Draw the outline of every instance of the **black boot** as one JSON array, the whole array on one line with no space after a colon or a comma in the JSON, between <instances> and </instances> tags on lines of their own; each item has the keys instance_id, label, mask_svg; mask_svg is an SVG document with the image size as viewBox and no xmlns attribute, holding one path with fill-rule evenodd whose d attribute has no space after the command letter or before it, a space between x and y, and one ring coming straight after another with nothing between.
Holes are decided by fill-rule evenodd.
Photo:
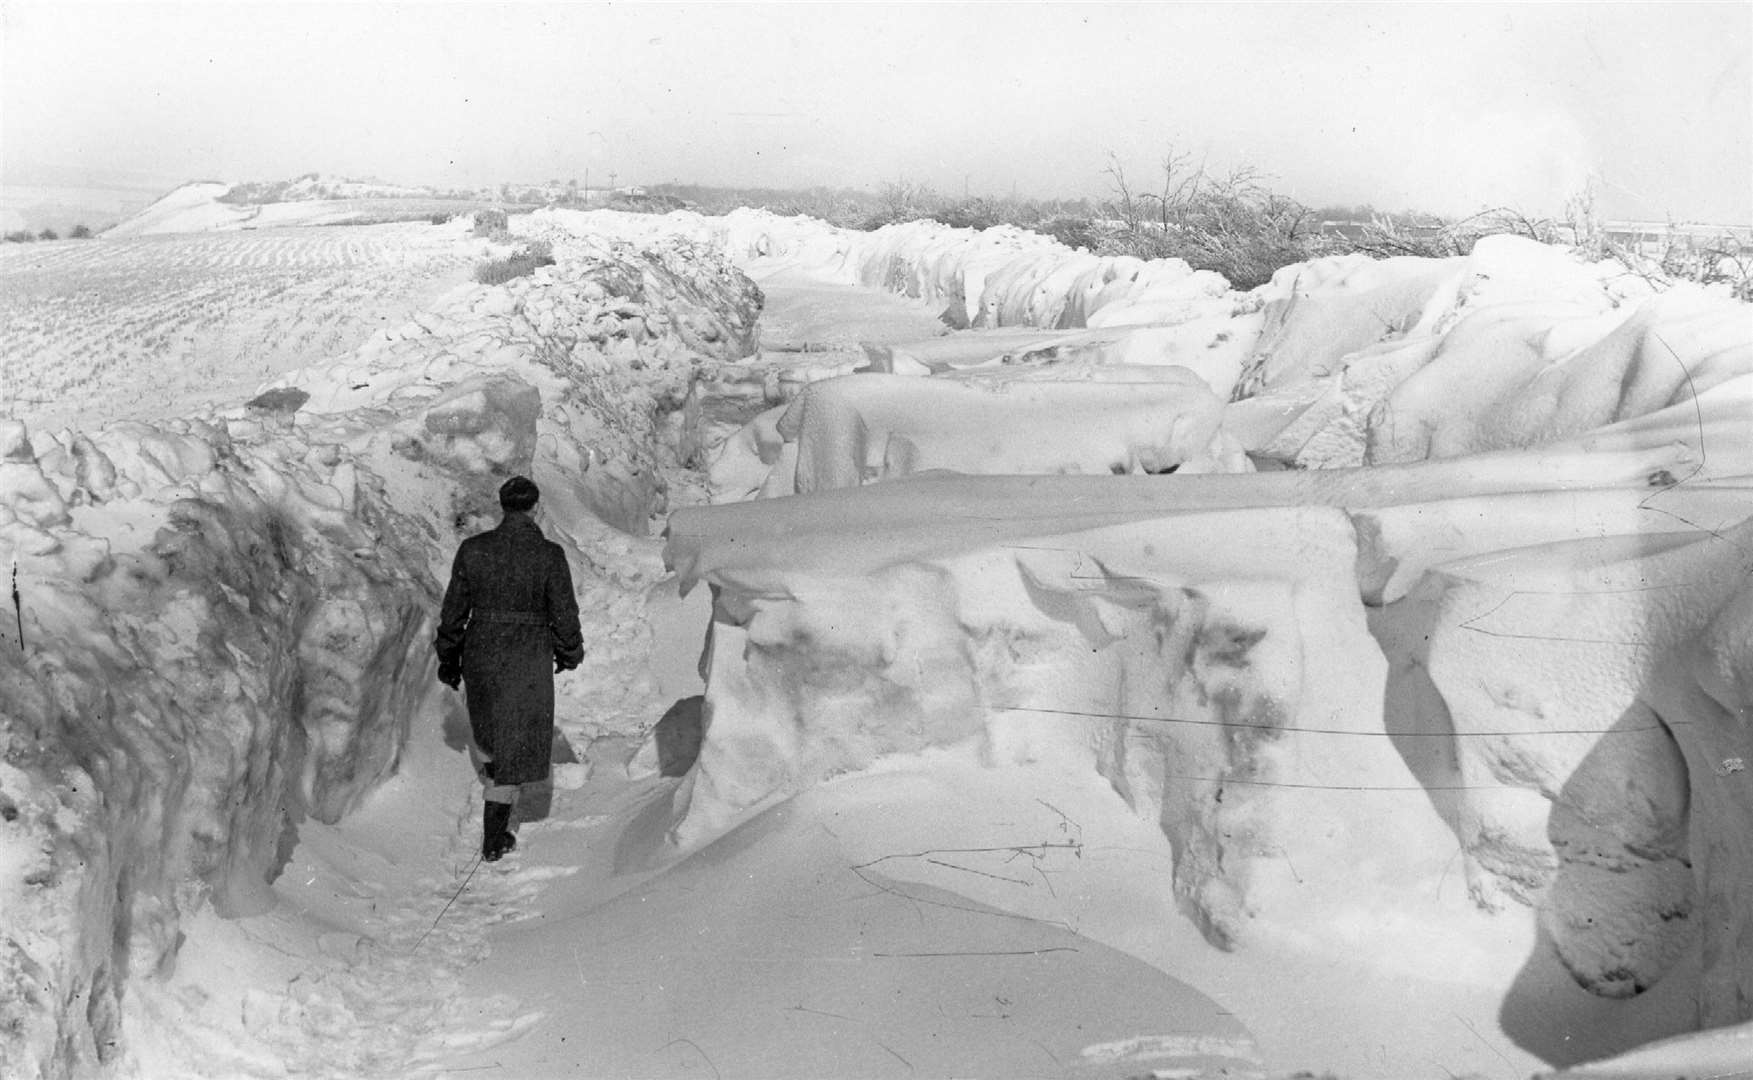
<instances>
[{"instance_id":1,"label":"black boot","mask_svg":"<svg viewBox=\"0 0 1753 1080\"><path fill-rule=\"evenodd\" d=\"M484 810L482 858L488 862L495 862L516 847L515 837L509 830L512 805L504 802L486 801Z\"/></svg>"}]
</instances>

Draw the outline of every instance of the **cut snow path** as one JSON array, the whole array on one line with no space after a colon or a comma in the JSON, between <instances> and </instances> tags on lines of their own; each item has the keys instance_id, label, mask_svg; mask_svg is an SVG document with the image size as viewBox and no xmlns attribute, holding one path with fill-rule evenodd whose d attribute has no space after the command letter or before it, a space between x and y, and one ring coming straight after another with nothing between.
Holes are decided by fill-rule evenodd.
<instances>
[{"instance_id":1,"label":"cut snow path","mask_svg":"<svg viewBox=\"0 0 1753 1080\"><path fill-rule=\"evenodd\" d=\"M637 1077L1113 1076L1164 1067L1257 1072L1251 1039L1216 1003L1136 959L1078 935L1062 921L1009 913L905 876L911 868L1049 897L1056 877L1080 869L1085 839L1040 800L980 783L980 770L951 766L849 780L772 807L723 838L681 857L664 837L678 780L624 780L613 762L598 761L585 788L557 791L550 819L522 828L519 851L485 877L489 883L533 877L543 890L486 935L491 956L463 974L463 995L486 1002L500 995L519 1001L518 1038L459 1054L438 1075ZM803 376L864 361L860 343L914 342L945 330L927 306L877 290L767 277L761 331L766 369ZM916 852L943 835L946 820L960 837L986 830L988 852ZM1164 867L1170 854L1158 833L1126 824L1127 843L1151 845ZM491 918L491 898L461 901L444 920ZM954 786L932 778L945 767L962 776Z\"/></svg>"},{"instance_id":2,"label":"cut snow path","mask_svg":"<svg viewBox=\"0 0 1753 1080\"><path fill-rule=\"evenodd\" d=\"M514 866L479 868L461 893L456 892L479 851L480 793L465 757L445 744L441 716L417 719L397 774L336 827L307 820L273 890L279 904L265 914L229 921L203 910L180 952L175 973L163 988L130 997L140 1077L290 1077L341 1080L426 1076L464 1047L499 1041L528 1022L510 999L462 996L463 971L486 955L485 927L520 913L539 887L542 871Z\"/></svg>"},{"instance_id":3,"label":"cut snow path","mask_svg":"<svg viewBox=\"0 0 1753 1080\"><path fill-rule=\"evenodd\" d=\"M981 768L947 761L842 781L774 806L712 843L681 856L664 836L681 780L626 780L614 762L598 761L585 788L557 791L550 819L522 828L519 851L485 877L492 883L534 878L541 888L486 934L490 956L461 976L464 996L488 1002L498 994L518 1001L517 1038L457 1054L438 1075L637 1077L1123 1076L1163 1069L1259 1074L1253 1041L1221 1005L1144 963L1073 930L1089 842L1165 868L1173 855L1159 832L1139 826L1112 791L1084 790L1088 779L1044 774L1041 791L1008 791ZM871 289L768 278L761 330L768 366L809 376L816 368L864 360L859 343L916 341L944 331L927 306ZM1028 896L1029 914L1000 909L951 891L958 881ZM482 885L480 873L445 920L492 918L492 897L465 902ZM1056 807L1087 805L1088 834Z\"/></svg>"}]
</instances>

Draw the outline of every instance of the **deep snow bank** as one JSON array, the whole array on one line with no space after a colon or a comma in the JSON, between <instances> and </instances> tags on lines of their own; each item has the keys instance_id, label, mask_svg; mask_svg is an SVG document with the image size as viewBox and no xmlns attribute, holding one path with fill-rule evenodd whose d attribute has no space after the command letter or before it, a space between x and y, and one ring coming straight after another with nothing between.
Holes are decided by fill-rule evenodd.
<instances>
[{"instance_id":1,"label":"deep snow bank","mask_svg":"<svg viewBox=\"0 0 1753 1080\"><path fill-rule=\"evenodd\" d=\"M167 970L175 962L181 921L209 900L228 915L259 910L281 854L282 837L308 814L332 822L393 767L414 703L427 689L432 578L377 478L361 474L340 447L192 422L159 429L120 424L94 436L30 437L12 425L0 478L0 550L17 564L25 641L8 640L0 659L5 751L0 770L6 952L0 959L0 1008L19 1021L5 1030L9 1076L57 1075L112 1058L120 1050L120 1000L128 980Z\"/></svg>"},{"instance_id":2,"label":"deep snow bank","mask_svg":"<svg viewBox=\"0 0 1753 1080\"><path fill-rule=\"evenodd\" d=\"M1693 947L1702 948L1701 1020L1708 1025L1747 1019L1753 1004L1753 952L1749 952L1753 867L1745 837L1753 792L1742 774L1753 745L1745 719L1753 708L1740 667L1753 641L1744 615L1753 593L1753 519L1713 532L1583 538L1452 562L1431 571L1412 594L1381 613L1399 676L1387 684L1391 715L1409 744L1408 759L1463 843L1470 891L1487 908L1519 903L1537 907L1558 955L1579 984L1606 997L1631 997L1658 983Z\"/></svg>"},{"instance_id":3,"label":"deep snow bank","mask_svg":"<svg viewBox=\"0 0 1753 1080\"><path fill-rule=\"evenodd\" d=\"M130 982L170 971L188 918L209 901L228 915L259 908L303 815L333 822L394 769L413 714L437 711L429 661L432 609L456 541L496 519L493 491L510 472L532 473L545 488L550 530L572 549L582 599L602 612L598 629L621 639L645 631L636 591L604 569L643 537L664 500L659 461L678 454L678 418L699 369L749 352L759 291L711 253L677 238L641 245L557 236L558 265L504 287L463 286L402 327L382 332L353 354L284 376L251 404L160 426L117 424L98 432L32 433L15 423L0 429L0 565L17 561L25 640L0 643L0 912L7 934L0 965L0 1049L8 1077L81 1075L123 1052L122 1000ZM626 665L626 648L616 643L590 662ZM626 723L648 724L649 701L641 695ZM638 677L597 680L638 696ZM615 700L597 712L619 724Z\"/></svg>"},{"instance_id":4,"label":"deep snow bank","mask_svg":"<svg viewBox=\"0 0 1753 1080\"><path fill-rule=\"evenodd\" d=\"M779 269L801 271L829 280L880 287L944 307L943 321L956 328L1023 326L1054 329L1150 324L1160 326L1191 322L1203 316L1231 314L1233 297L1221 275L1191 269L1183 260L1142 260L1128 256L1100 257L1070 249L1050 238L1009 226L983 230L957 228L930 221L901 223L866 232L836 230L810 220L739 210L716 222L717 233L732 258L770 272Z\"/></svg>"},{"instance_id":5,"label":"deep snow bank","mask_svg":"<svg viewBox=\"0 0 1753 1080\"><path fill-rule=\"evenodd\" d=\"M1519 240L1492 238L1457 260L1330 259L1288 268L1248 297L1210 289L1182 268L1099 260L1012 232L978 236L926 223L859 235L732 215L725 241L749 262L886 287L946 305L946 319L1044 329L977 333L880 351L869 374L819 382L730 441L713 470L724 495L814 493L676 513L666 554L685 580L712 586L714 618L705 657L709 730L676 835L695 842L818 780L933 747L972 747L995 769L1035 760L1085 763L1163 830L1177 851L1171 886L1184 914L1222 948L1356 956L1355 928L1376 925L1408 949L1445 942L1414 969L1435 980L1460 949L1505 995L1504 1030L1547 1060L1570 1061L1633 1038L1753 1016L1753 883L1747 608L1753 585L1753 312L1716 294L1644 281ZM1084 384L1122 363L1161 363L1242 341L1221 430L1250 451L1298 469L1261 475L1146 477L910 476L917 446L937 447L930 464L960 473L1059 472L1112 434L1091 423L1007 430L996 412L959 408L970 375L1005 370ZM1482 922L1419 923L1417 898L1451 872L1431 851L1452 851ZM1121 342L1070 326L1153 325ZM1548 971L1592 995L1593 1005L1552 995ZM1526 961L1514 980L1500 965L1506 946ZM1190 364L1189 378L1209 380L1223 368Z\"/></svg>"},{"instance_id":6,"label":"deep snow bank","mask_svg":"<svg viewBox=\"0 0 1753 1080\"><path fill-rule=\"evenodd\" d=\"M355 352L326 366L277 379L275 385L312 385L308 410L322 412L388 408L405 412L433 401L440 388L464 378L516 378L537 390L541 403L543 450L566 477L581 477L583 499L595 515L637 536L648 533L650 517L666 506L658 454L687 452L686 408L696 377L717 362L751 354L760 290L707 247L676 235L648 234L637 240L616 240L595 232L572 233L551 224L555 215L534 215L519 227L552 242L559 264L493 288L464 287L403 327L377 335ZM449 421L435 420L430 432L407 431L404 449L448 435Z\"/></svg>"},{"instance_id":7,"label":"deep snow bank","mask_svg":"<svg viewBox=\"0 0 1753 1080\"><path fill-rule=\"evenodd\" d=\"M1380 924L1422 978L1449 979L1456 949L1492 955L1532 909L1570 979L1603 997L1660 989L1668 1003L1699 999L1706 1024L1745 1016L1750 863L1745 853L1749 698L1733 671L1751 644L1734 615L1747 603L1753 525L1741 524L1752 488L1741 486L1688 507L1711 533L1628 534L1607 544L1562 517L1547 518L1548 542L1434 570L1407 599L1367 616L1357 578L1418 550L1362 549L1347 506L1296 506L1303 492L1285 484L1279 506L1185 509L1163 482L1135 478L916 478L911 480L674 516L671 557L714 587L714 617L706 659L709 729L677 836L688 843L712 836L754 809L829 777L935 747L972 747L991 768L1084 762L1170 838L1178 858L1166 886L1214 945L1347 956L1353 928ZM1456 928L1407 914L1451 872L1504 924L1455 944ZM1463 528L1479 505L1431 499L1416 508L1428 526ZM1667 527L1625 498L1622 515ZM1303 476L1270 473L1249 479L1271 484Z\"/></svg>"},{"instance_id":8,"label":"deep snow bank","mask_svg":"<svg viewBox=\"0 0 1753 1080\"><path fill-rule=\"evenodd\" d=\"M1746 305L1701 288L1646 281L1615 263L1581 264L1566 252L1514 237L1487 237L1468 256L1445 259L1330 257L1282 269L1269 284L1242 295L1174 260L1101 259L1015 229L978 232L920 221L857 234L801 220L740 212L724 219L717 239L758 274L781 272L880 286L944 305L950 324L1005 328L872 349L868 372L930 376L908 391L914 420L900 426L879 417L895 392L845 378L809 386L788 414L767 416L721 448L712 470L719 500L810 489L821 480L797 459L848 458L849 448L863 446L869 458L841 477L906 474L881 464L887 444L952 440L950 413L966 410L967 384L1000 388L1017 381L1143 383L1195 376L1232 405L1224 416L1215 459L1236 462L1236 450L1304 469L1394 463L1545 444L1691 401L1721 384L1753 373L1753 314ZM935 463L972 472L1088 470L1106 433L1073 421L1076 405L1065 402L1062 422L1039 429L1031 454L992 445L993 419L975 407L961 425L962 463ZM1044 398L1101 391L1028 390ZM1165 439L1174 419L1164 413L1156 423Z\"/></svg>"}]
</instances>

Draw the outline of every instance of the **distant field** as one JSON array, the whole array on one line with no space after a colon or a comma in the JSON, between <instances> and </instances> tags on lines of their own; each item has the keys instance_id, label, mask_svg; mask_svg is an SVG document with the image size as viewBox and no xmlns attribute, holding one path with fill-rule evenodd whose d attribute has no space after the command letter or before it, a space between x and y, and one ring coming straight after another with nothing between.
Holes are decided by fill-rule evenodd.
<instances>
[{"instance_id":1,"label":"distant field","mask_svg":"<svg viewBox=\"0 0 1753 1080\"><path fill-rule=\"evenodd\" d=\"M492 200L412 197L373 197L369 198L332 199L262 204L237 204L238 211L255 214L264 227L291 224L347 225L398 222L427 221L435 215L460 215L500 205ZM237 227L251 228L247 223Z\"/></svg>"},{"instance_id":2,"label":"distant field","mask_svg":"<svg viewBox=\"0 0 1753 1080\"><path fill-rule=\"evenodd\" d=\"M0 415L17 416L37 429L153 416L197 404L235 399L278 372L353 350L378 328L398 325L444 290L469 279L481 242L458 239L457 231L420 223L327 228L275 229L0 245Z\"/></svg>"}]
</instances>

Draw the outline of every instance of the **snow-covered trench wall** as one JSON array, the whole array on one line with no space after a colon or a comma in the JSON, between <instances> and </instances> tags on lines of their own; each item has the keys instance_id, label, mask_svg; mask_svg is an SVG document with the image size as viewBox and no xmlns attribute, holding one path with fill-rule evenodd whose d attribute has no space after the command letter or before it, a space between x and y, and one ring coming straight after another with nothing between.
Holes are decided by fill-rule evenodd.
<instances>
[{"instance_id":1,"label":"snow-covered trench wall","mask_svg":"<svg viewBox=\"0 0 1753 1080\"><path fill-rule=\"evenodd\" d=\"M395 769L412 717L434 708L430 642L439 589L458 539L497 520L496 488L507 474L532 471L572 529L566 543L586 546L612 526L643 536L665 500L658 469L667 414L680 409L699 369L749 354L760 292L711 251L675 237L633 245L550 230L560 264L498 287L463 286L403 327L383 332L353 354L283 377L254 403L186 421L51 433L0 423L0 573L16 565L21 614L8 610L0 643L0 868L0 1060L8 1077L84 1075L117 1058L125 1041L120 1004L130 982L168 971L176 961L183 920L208 902L227 915L260 910L302 818L336 821Z\"/></svg>"},{"instance_id":2,"label":"snow-covered trench wall","mask_svg":"<svg viewBox=\"0 0 1753 1080\"><path fill-rule=\"evenodd\" d=\"M712 470L727 498L790 496L677 512L667 555L686 581L712 587L715 613L706 657L708 732L678 835L708 837L767 801L893 753L972 746L995 766L1033 760L1086 761L1174 841L1176 898L1214 944L1235 949L1276 933L1346 951L1334 927L1402 924L1395 901L1433 883L1456 844L1474 904L1505 919L1530 910L1569 977L1604 999L1661 991L1695 1001L1701 1026L1753 1020L1753 370L1753 314L1745 304L1504 237L1450 260L1331 258L1287 268L1260 290L1240 295L1180 264L1097 258L1013 231L979 234L923 223L852 235L811 223L732 215L721 228L729 249L752 264L889 287L945 305L946 322L999 329L874 352L872 371L813 384L728 443ZM1044 470L948 402L978 389L1074 405L1089 383L1182 367L1225 402L1219 435L1242 449L1196 477L1001 474L1147 472L1122 454L1086 460L1072 430L1035 437L1069 444ZM931 467L979 475L911 475L917 446L939 447ZM1408 813L1405 791L1423 792L1425 810Z\"/></svg>"}]
</instances>

